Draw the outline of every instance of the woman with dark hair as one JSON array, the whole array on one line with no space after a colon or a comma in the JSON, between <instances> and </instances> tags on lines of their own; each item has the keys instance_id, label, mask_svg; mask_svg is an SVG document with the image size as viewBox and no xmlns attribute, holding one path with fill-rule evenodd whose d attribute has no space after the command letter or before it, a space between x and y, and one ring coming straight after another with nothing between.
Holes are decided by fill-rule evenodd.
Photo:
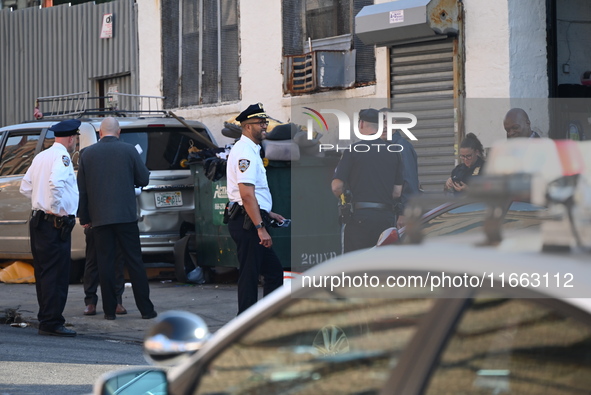
<instances>
[{"instance_id":1,"label":"woman with dark hair","mask_svg":"<svg viewBox=\"0 0 591 395\"><path fill-rule=\"evenodd\" d=\"M484 150L482 144L479 140L473 133L469 133L462 141L460 147L459 152L462 163L457 166L452 170L451 177L446 181L444 189L451 191L455 194L457 194L467 190L469 181L471 177L480 175L485 162L483 158L484 154Z\"/></svg>"}]
</instances>

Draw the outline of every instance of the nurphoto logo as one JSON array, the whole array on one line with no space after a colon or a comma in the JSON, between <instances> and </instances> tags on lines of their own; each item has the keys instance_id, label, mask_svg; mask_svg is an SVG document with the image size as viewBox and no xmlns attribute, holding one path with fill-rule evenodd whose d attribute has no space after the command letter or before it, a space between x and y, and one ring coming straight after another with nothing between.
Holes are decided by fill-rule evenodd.
<instances>
[{"instance_id":1,"label":"nurphoto logo","mask_svg":"<svg viewBox=\"0 0 591 395\"><path fill-rule=\"evenodd\" d=\"M417 122L416 116L410 113L398 112L381 112L381 115L378 119L378 128L376 134L362 134L359 130L358 122L359 118L359 112L353 113L353 118L352 129L349 116L344 111L333 109L322 109L318 111L308 107L303 107L306 111L302 112L310 117L307 122L307 136L308 140L314 139L314 124L316 124L319 130L328 131L328 122L322 114L332 114L337 117L338 125L338 140L347 141L351 141L351 129L353 130L354 136L363 141L374 141L380 139L384 131L384 116L386 121L386 136L388 141L392 139L393 131L397 129L403 133L411 140L416 141L418 140L410 130L412 127L416 126ZM328 150L353 150L357 152L367 152L373 147L377 147L378 152L383 146L390 152L401 152L404 148L399 144L393 144L376 143L372 144L359 144L344 146L329 144L320 144L319 147L320 152ZM402 123L397 119L410 119L410 122Z\"/></svg>"}]
</instances>

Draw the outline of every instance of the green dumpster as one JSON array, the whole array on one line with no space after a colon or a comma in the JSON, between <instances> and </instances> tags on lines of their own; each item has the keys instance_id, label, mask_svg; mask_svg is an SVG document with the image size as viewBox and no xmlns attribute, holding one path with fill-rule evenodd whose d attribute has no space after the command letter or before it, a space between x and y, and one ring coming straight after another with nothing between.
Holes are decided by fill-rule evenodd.
<instances>
[{"instance_id":1,"label":"green dumpster","mask_svg":"<svg viewBox=\"0 0 591 395\"><path fill-rule=\"evenodd\" d=\"M340 225L338 219L337 199L333 196L330 187L332 178L338 159L333 157L325 158L303 158L299 161L286 162L270 161L267 167L267 174L269 185L273 198L273 211L292 219L291 227L287 228L279 228L271 229L270 233L273 238L274 248L284 267L289 267L294 271L301 272L317 264L338 256L341 251Z\"/></svg>"},{"instance_id":2,"label":"green dumpster","mask_svg":"<svg viewBox=\"0 0 591 395\"><path fill-rule=\"evenodd\" d=\"M191 171L194 177L195 215L196 252L197 264L205 266L217 266L238 267L235 244L229 233L227 225L223 224L223 214L225 206L228 200L225 177L218 181L213 182L206 177L202 162L195 162L190 165Z\"/></svg>"},{"instance_id":3,"label":"green dumpster","mask_svg":"<svg viewBox=\"0 0 591 395\"><path fill-rule=\"evenodd\" d=\"M332 195L330 184L338 158L307 158L301 161L269 161L266 169L269 186L273 199L273 211L293 220L289 228L271 228L269 232L273 239L273 247L284 267L296 271L302 271L341 253L340 226L338 220L337 200ZM202 162L191 163L191 170L194 175L195 195L196 256L198 265L238 267L234 243L229 234L227 226L223 224L223 213L227 200L226 178L213 182L205 176Z\"/></svg>"}]
</instances>

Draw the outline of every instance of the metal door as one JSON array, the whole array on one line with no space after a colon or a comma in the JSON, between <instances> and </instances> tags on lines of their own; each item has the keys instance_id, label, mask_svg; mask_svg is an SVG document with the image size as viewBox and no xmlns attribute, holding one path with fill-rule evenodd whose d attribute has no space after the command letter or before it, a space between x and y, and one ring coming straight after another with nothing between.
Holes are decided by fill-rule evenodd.
<instances>
[{"instance_id":1,"label":"metal door","mask_svg":"<svg viewBox=\"0 0 591 395\"><path fill-rule=\"evenodd\" d=\"M455 64L455 38L394 46L390 46L390 98L391 108L398 112L410 112L417 117L419 123L411 130L418 140L412 142L418 156L419 181L426 192L442 192L445 181L455 165L454 146L457 140L457 127L455 99L457 98L458 74Z\"/></svg>"}]
</instances>

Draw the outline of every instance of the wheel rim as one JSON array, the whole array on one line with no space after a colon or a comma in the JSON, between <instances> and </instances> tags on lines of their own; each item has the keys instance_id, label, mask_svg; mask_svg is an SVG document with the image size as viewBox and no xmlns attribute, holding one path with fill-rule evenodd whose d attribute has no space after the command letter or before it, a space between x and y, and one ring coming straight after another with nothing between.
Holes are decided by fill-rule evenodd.
<instances>
[{"instance_id":1,"label":"wheel rim","mask_svg":"<svg viewBox=\"0 0 591 395\"><path fill-rule=\"evenodd\" d=\"M346 333L340 328L333 325L327 325L320 330L313 341L313 345L318 351L324 355L333 355L348 352L349 350L349 343Z\"/></svg>"}]
</instances>

